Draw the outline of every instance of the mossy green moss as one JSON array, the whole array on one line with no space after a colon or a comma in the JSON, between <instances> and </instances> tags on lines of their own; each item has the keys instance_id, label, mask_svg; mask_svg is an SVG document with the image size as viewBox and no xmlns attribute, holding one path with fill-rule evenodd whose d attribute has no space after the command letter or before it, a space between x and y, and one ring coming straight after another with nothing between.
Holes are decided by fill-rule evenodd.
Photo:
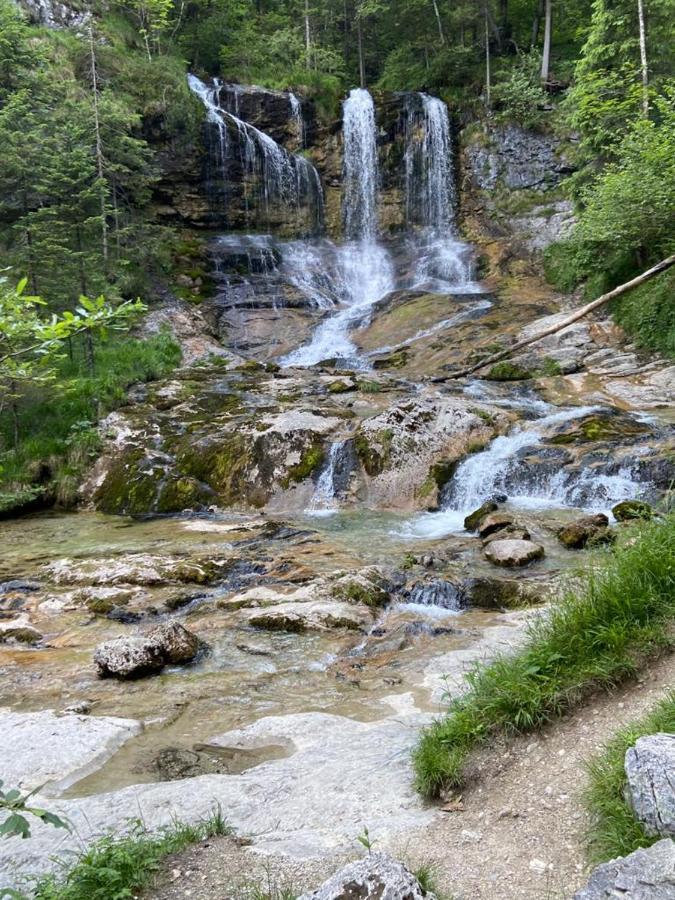
<instances>
[{"instance_id":1,"label":"mossy green moss","mask_svg":"<svg viewBox=\"0 0 675 900\"><path fill-rule=\"evenodd\" d=\"M289 468L287 476L282 482L282 485L287 488L293 482L298 483L311 476L313 472L321 466L325 457L325 452L322 444L317 441L302 453L300 461L295 465Z\"/></svg>"},{"instance_id":2,"label":"mossy green moss","mask_svg":"<svg viewBox=\"0 0 675 900\"><path fill-rule=\"evenodd\" d=\"M531 372L523 367L508 361L504 361L495 364L489 370L485 378L489 380L502 381L513 381L530 379L532 376Z\"/></svg>"},{"instance_id":3,"label":"mossy green moss","mask_svg":"<svg viewBox=\"0 0 675 900\"><path fill-rule=\"evenodd\" d=\"M382 429L371 437L360 431L354 438L355 451L367 474L374 477L382 473L386 467L389 460L393 433L390 429Z\"/></svg>"}]
</instances>

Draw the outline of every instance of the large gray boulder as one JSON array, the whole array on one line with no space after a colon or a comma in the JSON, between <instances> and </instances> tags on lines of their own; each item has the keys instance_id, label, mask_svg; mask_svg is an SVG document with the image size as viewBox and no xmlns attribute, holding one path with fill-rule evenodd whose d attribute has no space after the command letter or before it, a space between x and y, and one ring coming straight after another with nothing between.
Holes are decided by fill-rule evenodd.
<instances>
[{"instance_id":1,"label":"large gray boulder","mask_svg":"<svg viewBox=\"0 0 675 900\"><path fill-rule=\"evenodd\" d=\"M642 822L647 832L653 835L675 836L675 734L658 733L639 738L634 745L626 752L625 765L628 798L638 819Z\"/></svg>"},{"instance_id":2,"label":"large gray boulder","mask_svg":"<svg viewBox=\"0 0 675 900\"><path fill-rule=\"evenodd\" d=\"M421 900L433 897L430 893L425 894L415 876L401 863L384 853L374 852L355 862L349 864L340 870L313 892L304 894L299 900L364 900Z\"/></svg>"},{"instance_id":3,"label":"large gray boulder","mask_svg":"<svg viewBox=\"0 0 675 900\"><path fill-rule=\"evenodd\" d=\"M672 900L675 896L675 843L670 839L664 839L648 848L638 850L625 857L621 857L603 864L594 869L586 886L575 894L573 900L609 900L609 898L625 898L625 900Z\"/></svg>"},{"instance_id":4,"label":"large gray boulder","mask_svg":"<svg viewBox=\"0 0 675 900\"><path fill-rule=\"evenodd\" d=\"M189 662L196 656L202 644L198 637L178 623L172 622L163 624L142 635L122 636L105 642L97 647L94 653L94 661L100 677L114 677L120 679L132 679L158 673L168 664L180 664Z\"/></svg>"}]
</instances>

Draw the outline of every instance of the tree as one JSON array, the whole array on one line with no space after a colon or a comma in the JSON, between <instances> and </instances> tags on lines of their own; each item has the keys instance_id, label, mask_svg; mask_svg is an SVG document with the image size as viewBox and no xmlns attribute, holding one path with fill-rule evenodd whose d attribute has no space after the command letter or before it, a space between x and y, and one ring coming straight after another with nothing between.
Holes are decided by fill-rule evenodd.
<instances>
[{"instance_id":1,"label":"tree","mask_svg":"<svg viewBox=\"0 0 675 900\"><path fill-rule=\"evenodd\" d=\"M549 79L550 61L551 41L552 19L552 0L545 0L545 16L544 39L541 67L541 81L545 83Z\"/></svg>"}]
</instances>

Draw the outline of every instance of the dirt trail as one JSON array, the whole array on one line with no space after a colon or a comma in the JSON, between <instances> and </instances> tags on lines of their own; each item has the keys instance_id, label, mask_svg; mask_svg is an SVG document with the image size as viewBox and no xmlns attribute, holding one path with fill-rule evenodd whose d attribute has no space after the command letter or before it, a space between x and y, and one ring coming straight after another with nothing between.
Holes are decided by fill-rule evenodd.
<instances>
[{"instance_id":1,"label":"dirt trail","mask_svg":"<svg viewBox=\"0 0 675 900\"><path fill-rule=\"evenodd\" d=\"M377 849L388 850L415 868L423 864L434 866L436 883L443 896L455 900L559 900L570 897L584 881L585 869L582 841L585 819L578 795L585 781L584 762L623 725L643 715L675 682L675 655L670 655L652 666L638 681L615 693L598 697L541 734L494 746L477 761L479 776L463 797L463 811L449 813L430 826L399 835L386 844L371 834ZM286 888L296 894L316 886L345 862L363 852L357 845L350 854L315 860L298 861L280 857L263 857L229 838L210 840L171 860L155 889L146 895L149 900L222 900L252 893L254 886L276 898Z\"/></svg>"}]
</instances>

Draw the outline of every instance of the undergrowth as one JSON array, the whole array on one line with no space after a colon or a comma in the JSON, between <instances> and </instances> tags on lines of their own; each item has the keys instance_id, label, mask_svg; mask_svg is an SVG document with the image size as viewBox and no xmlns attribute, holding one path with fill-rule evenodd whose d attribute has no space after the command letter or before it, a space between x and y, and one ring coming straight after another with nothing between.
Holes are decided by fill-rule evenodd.
<instances>
[{"instance_id":1,"label":"undergrowth","mask_svg":"<svg viewBox=\"0 0 675 900\"><path fill-rule=\"evenodd\" d=\"M664 625L675 616L675 514L670 513L661 520L626 529L614 549L602 551L601 561L587 570L578 589L569 593L532 626L524 648L512 655L498 657L491 664L478 665L467 677L469 692L451 702L447 716L435 722L424 732L414 754L417 788L427 797L437 796L441 790L462 785L465 765L471 751L496 733L528 732L540 728L569 708L594 689L611 687L635 674L645 660L671 644Z\"/></svg>"},{"instance_id":2,"label":"undergrowth","mask_svg":"<svg viewBox=\"0 0 675 900\"><path fill-rule=\"evenodd\" d=\"M216 810L209 818L195 825L176 823L159 832L151 833L140 820L133 822L130 830L124 835L108 835L95 842L81 855L73 866L40 878L33 888L36 900L127 900L152 881L162 862L167 856L182 851L188 846L212 836L229 834L230 830L222 816L220 810Z\"/></svg>"},{"instance_id":3,"label":"undergrowth","mask_svg":"<svg viewBox=\"0 0 675 900\"><path fill-rule=\"evenodd\" d=\"M619 731L599 754L588 763L589 779L584 798L590 821L587 833L587 852L590 862L597 863L628 854L642 847L646 847L658 840L659 836L648 836L623 794L626 784L624 765L626 751L642 736L659 732L675 733L675 690L666 697L644 717Z\"/></svg>"},{"instance_id":4,"label":"undergrowth","mask_svg":"<svg viewBox=\"0 0 675 900\"><path fill-rule=\"evenodd\" d=\"M50 493L59 504L68 505L74 501L80 477L100 448L100 440L94 426L101 417L126 402L128 388L135 383L156 380L169 373L181 360L180 348L167 333L141 340L128 338L111 340L96 347L94 376L88 374L82 356L62 360L54 383L35 388L20 400L18 412L19 442L14 446L12 419L7 409L0 417L0 511L44 492Z\"/></svg>"}]
</instances>

